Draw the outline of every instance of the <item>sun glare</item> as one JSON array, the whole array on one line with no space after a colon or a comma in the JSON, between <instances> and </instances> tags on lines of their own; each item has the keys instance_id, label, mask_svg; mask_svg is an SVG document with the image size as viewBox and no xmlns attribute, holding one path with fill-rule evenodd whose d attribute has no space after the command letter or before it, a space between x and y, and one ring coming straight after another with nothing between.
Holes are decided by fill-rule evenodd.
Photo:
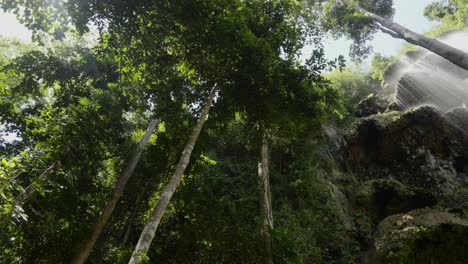
<instances>
[{"instance_id":1,"label":"sun glare","mask_svg":"<svg viewBox=\"0 0 468 264\"><path fill-rule=\"evenodd\" d=\"M0 36L7 37L14 37L22 41L30 41L31 39L31 32L25 27L21 24L19 23L14 14L2 12L0 12Z\"/></svg>"}]
</instances>

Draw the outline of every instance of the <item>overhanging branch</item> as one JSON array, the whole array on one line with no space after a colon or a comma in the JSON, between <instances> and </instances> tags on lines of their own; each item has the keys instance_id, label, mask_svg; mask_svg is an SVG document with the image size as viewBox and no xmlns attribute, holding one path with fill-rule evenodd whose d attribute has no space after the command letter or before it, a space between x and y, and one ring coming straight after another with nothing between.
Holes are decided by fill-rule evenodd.
<instances>
[{"instance_id":1,"label":"overhanging branch","mask_svg":"<svg viewBox=\"0 0 468 264\"><path fill-rule=\"evenodd\" d=\"M403 39L403 37L397 33L393 31L386 28L379 23L377 22L373 24L375 25L384 33L388 34L393 37L395 38L402 39Z\"/></svg>"}]
</instances>

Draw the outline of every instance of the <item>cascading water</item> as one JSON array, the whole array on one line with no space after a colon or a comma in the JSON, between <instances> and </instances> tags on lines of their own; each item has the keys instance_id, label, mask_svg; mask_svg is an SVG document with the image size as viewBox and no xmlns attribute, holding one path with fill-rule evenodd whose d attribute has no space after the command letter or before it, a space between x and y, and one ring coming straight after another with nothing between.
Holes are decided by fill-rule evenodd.
<instances>
[{"instance_id":1,"label":"cascading water","mask_svg":"<svg viewBox=\"0 0 468 264\"><path fill-rule=\"evenodd\" d=\"M401 110L425 104L434 105L442 111L446 112L454 108L465 107L468 103L468 72L437 55L425 50L420 50L406 53L391 71L391 76L389 76L391 86L395 89L395 100ZM440 40L459 49L468 52L468 32L453 32Z\"/></svg>"}]
</instances>

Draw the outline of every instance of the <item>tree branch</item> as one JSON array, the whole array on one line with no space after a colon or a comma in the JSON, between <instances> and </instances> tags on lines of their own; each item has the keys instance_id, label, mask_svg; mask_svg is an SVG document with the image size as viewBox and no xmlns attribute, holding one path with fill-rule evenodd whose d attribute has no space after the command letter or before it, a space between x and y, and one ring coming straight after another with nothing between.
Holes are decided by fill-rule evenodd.
<instances>
[{"instance_id":1,"label":"tree branch","mask_svg":"<svg viewBox=\"0 0 468 264\"><path fill-rule=\"evenodd\" d=\"M32 183L30 185L26 187L22 193L16 198L15 206L23 206L26 202L30 200L37 190L37 186ZM45 184L48 180L49 175L56 169L58 163L54 163L44 171L43 170L42 174L37 178Z\"/></svg>"},{"instance_id":2,"label":"tree branch","mask_svg":"<svg viewBox=\"0 0 468 264\"><path fill-rule=\"evenodd\" d=\"M394 38L401 39L403 39L403 37L397 33L393 31L386 28L379 23L377 22L375 23L374 23L382 32L388 34Z\"/></svg>"}]
</instances>

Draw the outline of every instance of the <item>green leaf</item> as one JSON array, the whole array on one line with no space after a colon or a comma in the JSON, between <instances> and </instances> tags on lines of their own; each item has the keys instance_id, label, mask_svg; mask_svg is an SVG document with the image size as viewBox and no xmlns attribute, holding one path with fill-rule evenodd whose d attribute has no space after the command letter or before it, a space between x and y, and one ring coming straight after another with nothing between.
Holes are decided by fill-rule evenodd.
<instances>
[{"instance_id":1,"label":"green leaf","mask_svg":"<svg viewBox=\"0 0 468 264\"><path fill-rule=\"evenodd\" d=\"M79 100L79 103L84 106L88 106L90 103L90 102L87 98L83 97Z\"/></svg>"}]
</instances>

